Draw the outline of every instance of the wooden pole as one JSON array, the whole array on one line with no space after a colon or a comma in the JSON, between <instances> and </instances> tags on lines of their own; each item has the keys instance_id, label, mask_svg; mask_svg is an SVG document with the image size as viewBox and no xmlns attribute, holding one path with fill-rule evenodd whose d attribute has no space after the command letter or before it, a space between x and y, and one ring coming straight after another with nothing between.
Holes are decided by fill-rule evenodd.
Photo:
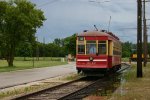
<instances>
[{"instance_id":1,"label":"wooden pole","mask_svg":"<svg viewBox=\"0 0 150 100\"><path fill-rule=\"evenodd\" d=\"M137 0L137 77L139 78L143 76L142 71L142 1L141 0Z\"/></svg>"}]
</instances>

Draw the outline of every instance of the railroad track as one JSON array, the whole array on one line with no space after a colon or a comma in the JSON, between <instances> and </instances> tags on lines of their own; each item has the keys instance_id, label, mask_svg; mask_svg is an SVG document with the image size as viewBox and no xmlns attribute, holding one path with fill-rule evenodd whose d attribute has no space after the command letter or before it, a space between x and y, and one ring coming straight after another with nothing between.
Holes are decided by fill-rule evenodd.
<instances>
[{"instance_id":1,"label":"railroad track","mask_svg":"<svg viewBox=\"0 0 150 100\"><path fill-rule=\"evenodd\" d=\"M79 100L87 96L93 92L97 89L99 88L99 89L103 87L107 86L110 80L108 79L112 79L113 76L111 75L112 76L102 77L84 77L80 79L67 83L50 88L46 89L44 89L44 90L29 94L23 95L19 97L15 97L11 99L13 100ZM128 67L129 69L129 65L127 65L123 64L127 67L123 67L125 68L119 70L119 71L116 72L119 73L127 69Z\"/></svg>"},{"instance_id":2,"label":"railroad track","mask_svg":"<svg viewBox=\"0 0 150 100\"><path fill-rule=\"evenodd\" d=\"M123 67L119 70L116 72L121 72L127 69L131 68L131 65L126 63L123 63L120 65L125 66L127 67Z\"/></svg>"},{"instance_id":3,"label":"railroad track","mask_svg":"<svg viewBox=\"0 0 150 100\"><path fill-rule=\"evenodd\" d=\"M48 100L53 99L53 100L61 98L67 95L80 89L87 86L92 83L93 83L93 81L97 80L97 78L89 79L89 77L83 77L83 78L73 81L66 83L50 88L39 91L32 93L16 97L15 97L10 100L39 100L43 99L44 100Z\"/></svg>"}]
</instances>

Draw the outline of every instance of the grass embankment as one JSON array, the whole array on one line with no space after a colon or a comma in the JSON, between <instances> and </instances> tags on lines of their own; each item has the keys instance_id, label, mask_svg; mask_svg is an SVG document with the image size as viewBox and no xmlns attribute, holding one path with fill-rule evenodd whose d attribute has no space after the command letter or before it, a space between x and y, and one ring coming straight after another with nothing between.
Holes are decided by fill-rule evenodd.
<instances>
[{"instance_id":1,"label":"grass embankment","mask_svg":"<svg viewBox=\"0 0 150 100\"><path fill-rule=\"evenodd\" d=\"M38 62L35 58L34 65L33 67L33 63L32 58L26 58L25 62L24 60L23 62L24 58L22 57L18 57L16 58L15 58L14 62L14 66L12 67L8 67L7 61L5 60L0 60L0 72L6 72L18 70L28 69L37 68L48 67L60 65L67 64L67 62L61 61L61 58L52 58L48 57L44 59L46 60L43 60L41 57Z\"/></svg>"},{"instance_id":2,"label":"grass embankment","mask_svg":"<svg viewBox=\"0 0 150 100\"><path fill-rule=\"evenodd\" d=\"M125 82L123 82L120 88L120 92L114 93L114 94L111 99L112 100L150 100L150 64L147 65L147 67L143 67L143 77L141 78L137 78L136 75L136 65L134 65L136 64L132 65L132 67L130 71L126 72L124 76L125 80Z\"/></svg>"}]
</instances>

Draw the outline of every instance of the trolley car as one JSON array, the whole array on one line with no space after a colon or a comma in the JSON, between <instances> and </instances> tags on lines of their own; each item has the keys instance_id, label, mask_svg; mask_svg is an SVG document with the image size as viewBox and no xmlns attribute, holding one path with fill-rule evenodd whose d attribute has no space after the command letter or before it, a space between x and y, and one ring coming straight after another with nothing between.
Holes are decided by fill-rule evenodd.
<instances>
[{"instance_id":1,"label":"trolley car","mask_svg":"<svg viewBox=\"0 0 150 100\"><path fill-rule=\"evenodd\" d=\"M82 33L77 35L76 44L76 68L79 74L81 72L85 73L94 72L94 73L99 72L97 73L105 72L110 70L114 70L115 71L121 68L121 56L122 52L121 42L120 42L118 37L113 34L112 32L100 31L85 31Z\"/></svg>"}]
</instances>

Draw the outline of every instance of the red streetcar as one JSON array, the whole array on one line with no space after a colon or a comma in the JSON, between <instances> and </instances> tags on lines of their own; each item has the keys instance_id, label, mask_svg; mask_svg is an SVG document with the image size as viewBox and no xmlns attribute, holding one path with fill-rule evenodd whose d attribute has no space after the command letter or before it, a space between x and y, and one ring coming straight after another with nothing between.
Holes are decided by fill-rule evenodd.
<instances>
[{"instance_id":1,"label":"red streetcar","mask_svg":"<svg viewBox=\"0 0 150 100\"><path fill-rule=\"evenodd\" d=\"M112 33L111 32L107 32L103 30L104 31L85 31L82 33L77 35L76 46L76 52L77 50L76 57L76 68L78 72L78 73L83 72L83 73L96 72L100 73L101 72L105 72L111 70L115 70L115 71L121 68L121 58L122 50L121 43L119 40L119 38Z\"/></svg>"}]
</instances>

